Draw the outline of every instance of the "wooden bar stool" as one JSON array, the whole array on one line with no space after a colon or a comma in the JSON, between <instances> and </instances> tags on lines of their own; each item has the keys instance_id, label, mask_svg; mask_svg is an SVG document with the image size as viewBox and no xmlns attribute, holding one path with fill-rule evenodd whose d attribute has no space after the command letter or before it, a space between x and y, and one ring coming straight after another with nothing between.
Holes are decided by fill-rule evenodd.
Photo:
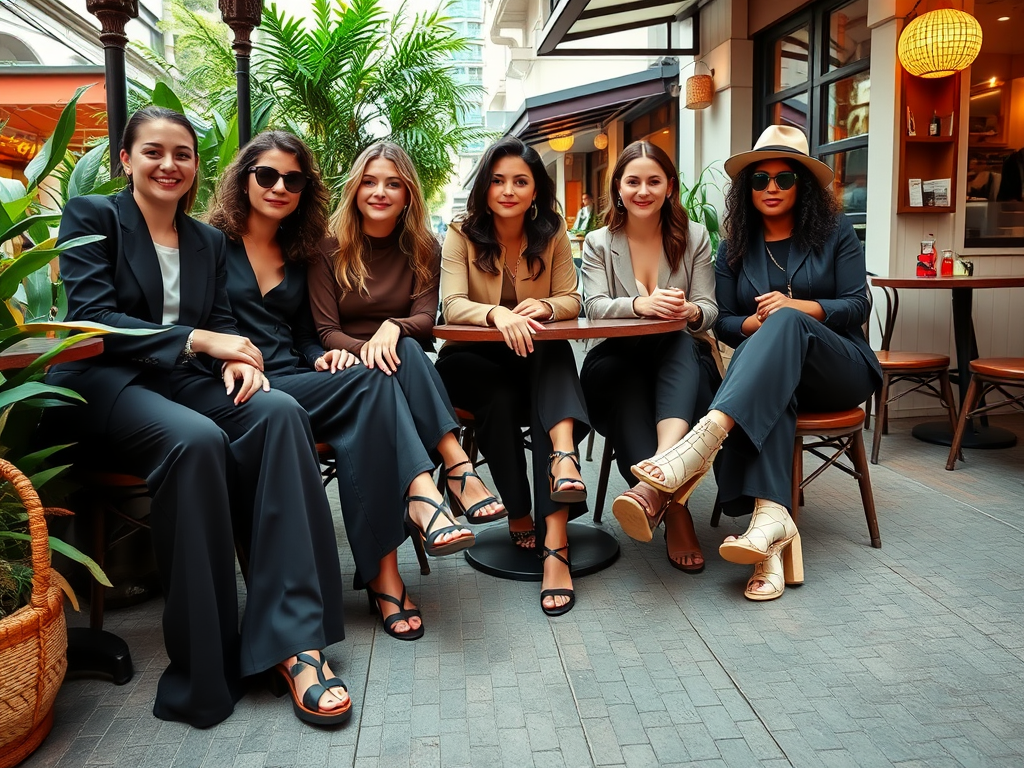
<instances>
[{"instance_id":1,"label":"wooden bar stool","mask_svg":"<svg viewBox=\"0 0 1024 768\"><path fill-rule=\"evenodd\" d=\"M954 471L957 458L963 458L960 450L968 420L997 408L1010 405L1024 411L1024 391L1015 395L1007 391L1004 387L1024 388L1024 358L980 358L969 362L972 375L960 413L946 466L947 470ZM984 404L985 396L994 390L1003 395L1005 399L995 403Z\"/></svg>"},{"instance_id":2,"label":"wooden bar stool","mask_svg":"<svg viewBox=\"0 0 1024 768\"><path fill-rule=\"evenodd\" d=\"M336 458L333 448L329 444L317 442L316 447L321 467L321 473L325 490L332 480L336 480L340 484L338 476ZM410 537L413 543L422 576L430 574L430 567L420 535L411 535Z\"/></svg>"},{"instance_id":3,"label":"wooden bar stool","mask_svg":"<svg viewBox=\"0 0 1024 768\"><path fill-rule=\"evenodd\" d=\"M791 502L791 512L794 522L798 522L800 508L803 504L805 488L826 470L833 466L855 478L858 482L872 547L881 548L881 543L869 474L868 463L863 441L863 432L865 413L860 407L848 410L826 413L798 413L793 454L793 480ZM806 450L821 459L824 463L805 478L803 472L803 454ZM718 526L722 512L721 503L716 499L711 521L712 528ZM845 455L850 461L852 466L841 461ZM811 442L805 442L804 438L817 438Z\"/></svg>"}]
</instances>

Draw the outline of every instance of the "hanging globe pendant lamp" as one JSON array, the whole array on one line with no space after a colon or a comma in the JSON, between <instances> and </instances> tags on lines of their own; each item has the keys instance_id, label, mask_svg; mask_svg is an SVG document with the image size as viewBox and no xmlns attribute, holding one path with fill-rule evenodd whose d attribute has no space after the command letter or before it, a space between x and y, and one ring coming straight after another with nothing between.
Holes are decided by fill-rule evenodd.
<instances>
[{"instance_id":1,"label":"hanging globe pendant lamp","mask_svg":"<svg viewBox=\"0 0 1024 768\"><path fill-rule=\"evenodd\" d=\"M982 30L978 21L970 14L960 10L946 8L927 12L915 18L904 28L898 43L898 56L903 66L910 74L925 78L939 78L949 76L970 66L979 53L982 45Z\"/></svg>"}]
</instances>

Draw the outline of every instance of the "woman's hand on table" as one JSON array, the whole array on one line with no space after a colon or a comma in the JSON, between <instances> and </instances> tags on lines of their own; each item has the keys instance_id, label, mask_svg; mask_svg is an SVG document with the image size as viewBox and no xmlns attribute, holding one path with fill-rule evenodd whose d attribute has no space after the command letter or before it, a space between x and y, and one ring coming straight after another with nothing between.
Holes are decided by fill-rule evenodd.
<instances>
[{"instance_id":1,"label":"woman's hand on table","mask_svg":"<svg viewBox=\"0 0 1024 768\"><path fill-rule=\"evenodd\" d=\"M522 301L512 310L515 314L541 321L550 320L553 315L553 310L549 305L535 298L527 298Z\"/></svg>"},{"instance_id":2,"label":"woman's hand on table","mask_svg":"<svg viewBox=\"0 0 1024 768\"><path fill-rule=\"evenodd\" d=\"M684 290L676 288L656 288L650 296L639 296L634 299L633 306L635 313L643 317L650 317L668 320L690 320L695 317L699 311L697 306L686 301Z\"/></svg>"},{"instance_id":3,"label":"woman's hand on table","mask_svg":"<svg viewBox=\"0 0 1024 768\"><path fill-rule=\"evenodd\" d=\"M238 405L247 401L257 392L261 390L270 392L270 382L259 369L249 364L237 361L230 361L223 366L222 377L225 384L227 394L231 395L235 388L236 381L240 381L237 394L234 399L234 404Z\"/></svg>"},{"instance_id":4,"label":"woman's hand on table","mask_svg":"<svg viewBox=\"0 0 1024 768\"><path fill-rule=\"evenodd\" d=\"M533 352L533 343L532 336L538 331L543 329L543 324L532 318L500 306L491 311L490 320L494 327L500 331L506 344L519 356L524 357L528 354Z\"/></svg>"},{"instance_id":5,"label":"woman's hand on table","mask_svg":"<svg viewBox=\"0 0 1024 768\"><path fill-rule=\"evenodd\" d=\"M385 320L371 338L363 344L359 355L364 365L371 369L376 367L389 376L396 371L401 362L397 355L397 344L401 335L401 329L396 323Z\"/></svg>"},{"instance_id":6,"label":"woman's hand on table","mask_svg":"<svg viewBox=\"0 0 1024 768\"><path fill-rule=\"evenodd\" d=\"M332 349L327 351L314 361L314 368L318 371L329 371L332 375L339 369L344 370L360 363L360 358L347 350Z\"/></svg>"},{"instance_id":7,"label":"woman's hand on table","mask_svg":"<svg viewBox=\"0 0 1024 768\"><path fill-rule=\"evenodd\" d=\"M192 333L192 351L196 353L203 353L219 360L230 362L241 362L252 366L261 372L264 367L262 353L248 338L238 335L214 332L196 328Z\"/></svg>"}]
</instances>

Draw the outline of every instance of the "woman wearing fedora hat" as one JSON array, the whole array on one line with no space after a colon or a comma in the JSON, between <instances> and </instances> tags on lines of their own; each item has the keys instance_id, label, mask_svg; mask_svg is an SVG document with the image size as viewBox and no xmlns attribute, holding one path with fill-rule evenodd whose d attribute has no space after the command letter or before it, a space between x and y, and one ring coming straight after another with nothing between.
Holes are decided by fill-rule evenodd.
<instances>
[{"instance_id":1,"label":"woman wearing fedora hat","mask_svg":"<svg viewBox=\"0 0 1024 768\"><path fill-rule=\"evenodd\" d=\"M806 138L800 130L786 126L769 126L751 151L732 156L724 165L733 182L726 200L725 231L716 262L716 294L719 307L717 337L737 350L709 412L678 444L631 468L637 477L684 502L724 446L716 474L724 513L734 516L753 513L746 533L727 537L718 550L725 560L756 566L744 593L752 601L779 598L787 584L803 583L802 555L799 534L790 514L793 447L797 410L832 411L856 407L870 396L882 379L878 363L860 328L869 313L863 248L828 187L834 178L831 168L809 156Z\"/></svg>"}]
</instances>

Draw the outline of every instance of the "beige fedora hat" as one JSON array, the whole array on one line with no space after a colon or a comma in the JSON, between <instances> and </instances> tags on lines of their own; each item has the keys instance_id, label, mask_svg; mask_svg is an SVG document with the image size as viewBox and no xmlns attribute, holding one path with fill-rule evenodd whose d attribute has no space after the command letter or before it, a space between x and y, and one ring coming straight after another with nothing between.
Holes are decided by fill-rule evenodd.
<instances>
[{"instance_id":1,"label":"beige fedora hat","mask_svg":"<svg viewBox=\"0 0 1024 768\"><path fill-rule=\"evenodd\" d=\"M752 164L771 159L784 159L797 162L808 168L824 188L834 181L834 172L828 165L809 156L809 148L805 134L795 126L771 125L763 131L751 151L742 152L732 156L724 164L725 172L733 179L745 168Z\"/></svg>"}]
</instances>

